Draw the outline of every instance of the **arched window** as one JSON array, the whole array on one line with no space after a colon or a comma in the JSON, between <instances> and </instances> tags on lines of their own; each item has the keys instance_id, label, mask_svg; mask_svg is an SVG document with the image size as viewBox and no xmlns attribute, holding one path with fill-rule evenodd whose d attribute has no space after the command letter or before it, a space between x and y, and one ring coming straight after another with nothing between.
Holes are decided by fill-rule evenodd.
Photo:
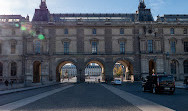
<instances>
[{"instance_id":1,"label":"arched window","mask_svg":"<svg viewBox=\"0 0 188 111\"><path fill-rule=\"evenodd\" d=\"M14 61L12 64L11 62L11 76L16 76L17 72L17 65Z\"/></svg>"},{"instance_id":2,"label":"arched window","mask_svg":"<svg viewBox=\"0 0 188 111\"><path fill-rule=\"evenodd\" d=\"M34 40L34 50L35 54L40 54L41 50L41 45L40 41L36 40L35 42Z\"/></svg>"},{"instance_id":3,"label":"arched window","mask_svg":"<svg viewBox=\"0 0 188 111\"><path fill-rule=\"evenodd\" d=\"M0 61L0 76L3 76L3 65Z\"/></svg>"},{"instance_id":4,"label":"arched window","mask_svg":"<svg viewBox=\"0 0 188 111\"><path fill-rule=\"evenodd\" d=\"M188 60L184 61L184 73L187 74L188 74Z\"/></svg>"}]
</instances>

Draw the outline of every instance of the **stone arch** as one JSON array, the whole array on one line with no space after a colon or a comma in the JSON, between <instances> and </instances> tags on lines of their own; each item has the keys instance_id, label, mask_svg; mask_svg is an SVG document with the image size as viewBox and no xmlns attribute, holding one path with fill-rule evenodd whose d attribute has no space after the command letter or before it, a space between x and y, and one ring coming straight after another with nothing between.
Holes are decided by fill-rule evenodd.
<instances>
[{"instance_id":1,"label":"stone arch","mask_svg":"<svg viewBox=\"0 0 188 111\"><path fill-rule=\"evenodd\" d=\"M156 61L154 59L150 59L148 63L149 65L149 75L156 74L157 70L156 72Z\"/></svg>"},{"instance_id":2,"label":"stone arch","mask_svg":"<svg viewBox=\"0 0 188 111\"><path fill-rule=\"evenodd\" d=\"M131 59L127 58L119 58L115 60L113 64L114 64L114 68L117 62L118 63L122 64L125 68L125 73L124 78L125 76L125 80L129 80L130 79L132 81L134 81L134 72L135 72L133 67L134 67L133 61ZM122 82L124 80L123 77L124 76L121 76Z\"/></svg>"},{"instance_id":3,"label":"stone arch","mask_svg":"<svg viewBox=\"0 0 188 111\"><path fill-rule=\"evenodd\" d=\"M33 64L33 83L37 83L41 82L41 62L39 61L34 61Z\"/></svg>"},{"instance_id":4,"label":"stone arch","mask_svg":"<svg viewBox=\"0 0 188 111\"><path fill-rule=\"evenodd\" d=\"M183 64L184 74L188 74L188 59L187 59L183 61ZM187 77L188 79L188 76Z\"/></svg>"},{"instance_id":5,"label":"stone arch","mask_svg":"<svg viewBox=\"0 0 188 111\"><path fill-rule=\"evenodd\" d=\"M60 78L61 80L60 75L61 71L60 73L61 69L65 64L70 63L76 66L77 69L78 64L77 66L77 62L72 59L60 59L60 60L56 62L56 82L60 82Z\"/></svg>"},{"instance_id":6,"label":"stone arch","mask_svg":"<svg viewBox=\"0 0 188 111\"><path fill-rule=\"evenodd\" d=\"M91 58L89 59L86 62L84 62L84 72L86 68L90 63L95 63L98 64L101 68L102 69L102 81L104 81L105 80L105 62L102 59L99 59L99 58ZM85 75L84 75L85 76ZM85 78L85 77L84 78Z\"/></svg>"}]
</instances>

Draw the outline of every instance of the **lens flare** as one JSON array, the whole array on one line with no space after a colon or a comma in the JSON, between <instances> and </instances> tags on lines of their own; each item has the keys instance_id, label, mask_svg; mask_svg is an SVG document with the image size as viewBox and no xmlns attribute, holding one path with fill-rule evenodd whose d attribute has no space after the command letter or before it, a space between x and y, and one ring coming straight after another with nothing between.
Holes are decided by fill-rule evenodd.
<instances>
[{"instance_id":1,"label":"lens flare","mask_svg":"<svg viewBox=\"0 0 188 111\"><path fill-rule=\"evenodd\" d=\"M19 24L15 24L16 28L17 27L21 26Z\"/></svg>"},{"instance_id":2,"label":"lens flare","mask_svg":"<svg viewBox=\"0 0 188 111\"><path fill-rule=\"evenodd\" d=\"M44 35L40 34L38 35L38 39L43 40L45 39Z\"/></svg>"}]
</instances>

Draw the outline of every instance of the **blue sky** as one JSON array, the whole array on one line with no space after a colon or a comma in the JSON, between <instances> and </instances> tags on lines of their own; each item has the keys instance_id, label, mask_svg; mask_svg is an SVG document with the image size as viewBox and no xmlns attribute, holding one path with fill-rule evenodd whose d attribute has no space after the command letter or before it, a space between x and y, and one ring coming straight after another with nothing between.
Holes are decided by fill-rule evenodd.
<instances>
[{"instance_id":1,"label":"blue sky","mask_svg":"<svg viewBox=\"0 0 188 111\"><path fill-rule=\"evenodd\" d=\"M138 7L139 0L46 0L47 2L48 9L49 9L51 13L135 13ZM147 8L151 8L153 16L156 17L159 13L159 15L170 14L188 14L188 0L145 0L145 1ZM0 0L0 14L20 14L23 16L30 15L30 18L32 18L34 11L34 9L39 7L40 1L41 0Z\"/></svg>"}]
</instances>

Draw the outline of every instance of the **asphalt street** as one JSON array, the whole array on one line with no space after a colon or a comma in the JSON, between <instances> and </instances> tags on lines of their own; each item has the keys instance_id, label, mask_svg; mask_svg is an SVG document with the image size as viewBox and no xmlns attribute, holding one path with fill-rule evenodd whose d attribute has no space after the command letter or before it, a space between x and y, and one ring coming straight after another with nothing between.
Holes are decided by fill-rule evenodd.
<instances>
[{"instance_id":1,"label":"asphalt street","mask_svg":"<svg viewBox=\"0 0 188 111\"><path fill-rule=\"evenodd\" d=\"M167 107L173 109L177 111L188 111L188 90L184 89L177 89L176 87L176 90L174 94L175 95L169 95L168 93L154 94L153 94L149 92L142 92L142 90L141 83L139 82L135 82L137 83L123 83L123 85L119 86L117 85L113 86L119 89L123 90L130 93L143 98L151 101L156 103Z\"/></svg>"},{"instance_id":2,"label":"asphalt street","mask_svg":"<svg viewBox=\"0 0 188 111\"><path fill-rule=\"evenodd\" d=\"M35 89L24 91L13 93L8 94L4 95L0 95L0 106L13 102L23 99L29 97L42 93L47 91L54 90L54 89L68 85L69 84L58 84L60 85L55 85L41 88Z\"/></svg>"},{"instance_id":3,"label":"asphalt street","mask_svg":"<svg viewBox=\"0 0 188 111\"><path fill-rule=\"evenodd\" d=\"M63 110L70 111L74 110L79 111L113 111L140 111L140 109L129 102L128 101L130 100L123 99L119 96L113 93L109 90L104 87L100 84L93 84L84 83L80 84L75 84L71 87L68 88L64 90L61 90L43 98L37 99L38 100L18 108L14 110L18 111L35 110L40 111L44 111ZM181 111L187 111L188 107L188 90L182 89L176 89L176 91L174 95L170 95L166 93L160 94L153 94L149 92L142 92L141 83L137 82L133 83L123 83L123 85L106 85L108 86L112 86L121 90L129 93L158 104L174 110ZM60 84L62 85L57 85L36 89L14 93L0 96L0 107L9 103L16 103L23 100L23 103L25 98L33 97L37 95L49 92L66 86L69 86L71 84Z\"/></svg>"},{"instance_id":4,"label":"asphalt street","mask_svg":"<svg viewBox=\"0 0 188 111\"><path fill-rule=\"evenodd\" d=\"M38 110L43 111L50 110L48 111L57 110L71 110L84 111L82 110L89 111L99 111L97 110L104 111L119 111L140 111L140 109L139 109L128 102L124 100L118 96L114 94L99 84L88 84L84 83L86 84L79 84L72 87L63 91L56 93L52 95L39 100L24 106L17 109L15 109L20 111L29 110Z\"/></svg>"}]
</instances>

